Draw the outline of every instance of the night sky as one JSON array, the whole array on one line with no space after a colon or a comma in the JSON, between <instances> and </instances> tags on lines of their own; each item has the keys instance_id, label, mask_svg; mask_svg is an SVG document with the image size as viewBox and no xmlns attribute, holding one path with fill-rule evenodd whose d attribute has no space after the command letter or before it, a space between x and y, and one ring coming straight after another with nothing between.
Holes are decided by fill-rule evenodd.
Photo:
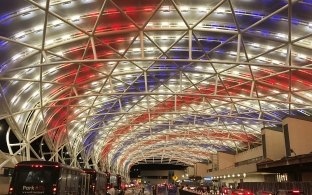
<instances>
[{"instance_id":1,"label":"night sky","mask_svg":"<svg viewBox=\"0 0 312 195\"><path fill-rule=\"evenodd\" d=\"M4 119L0 120L0 150L7 153L9 152L8 149L6 142L6 134L8 130L9 126L6 121L7 120ZM10 142L12 143L16 143L18 141L14 134L13 134L11 130L10 135ZM14 147L13 150L14 152Z\"/></svg>"}]
</instances>

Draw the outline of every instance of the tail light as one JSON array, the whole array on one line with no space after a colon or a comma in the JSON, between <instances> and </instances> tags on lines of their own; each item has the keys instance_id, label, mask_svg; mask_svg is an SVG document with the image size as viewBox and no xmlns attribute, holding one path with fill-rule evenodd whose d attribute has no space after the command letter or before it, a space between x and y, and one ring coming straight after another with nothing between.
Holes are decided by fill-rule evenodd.
<instances>
[{"instance_id":1,"label":"tail light","mask_svg":"<svg viewBox=\"0 0 312 195\"><path fill-rule=\"evenodd\" d=\"M53 184L52 186L52 190L53 194L56 194L57 190L56 184Z\"/></svg>"},{"instance_id":2,"label":"tail light","mask_svg":"<svg viewBox=\"0 0 312 195\"><path fill-rule=\"evenodd\" d=\"M301 192L298 190L293 190L292 193L295 194L299 194Z\"/></svg>"},{"instance_id":3,"label":"tail light","mask_svg":"<svg viewBox=\"0 0 312 195\"><path fill-rule=\"evenodd\" d=\"M13 187L10 187L9 190L9 194L12 194L13 192Z\"/></svg>"}]
</instances>

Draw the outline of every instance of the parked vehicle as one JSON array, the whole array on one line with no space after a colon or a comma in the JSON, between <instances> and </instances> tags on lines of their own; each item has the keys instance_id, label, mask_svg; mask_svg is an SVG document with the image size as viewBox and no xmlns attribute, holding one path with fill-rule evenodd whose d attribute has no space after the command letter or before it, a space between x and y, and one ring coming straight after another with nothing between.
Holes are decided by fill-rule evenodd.
<instances>
[{"instance_id":1,"label":"parked vehicle","mask_svg":"<svg viewBox=\"0 0 312 195\"><path fill-rule=\"evenodd\" d=\"M259 191L255 194L258 195L302 195L304 194L303 191L297 190L279 190L275 192L269 191Z\"/></svg>"},{"instance_id":2,"label":"parked vehicle","mask_svg":"<svg viewBox=\"0 0 312 195\"><path fill-rule=\"evenodd\" d=\"M254 193L249 190L245 189L235 189L234 191L233 189L231 195L256 195Z\"/></svg>"},{"instance_id":3,"label":"parked vehicle","mask_svg":"<svg viewBox=\"0 0 312 195\"><path fill-rule=\"evenodd\" d=\"M300 190L295 189L293 190L278 190L276 193L276 195L303 195L304 193L304 192Z\"/></svg>"},{"instance_id":4,"label":"parked vehicle","mask_svg":"<svg viewBox=\"0 0 312 195\"><path fill-rule=\"evenodd\" d=\"M255 194L258 195L275 195L275 193L271 191L259 191Z\"/></svg>"},{"instance_id":5,"label":"parked vehicle","mask_svg":"<svg viewBox=\"0 0 312 195\"><path fill-rule=\"evenodd\" d=\"M221 195L226 195L231 194L232 190L231 188L225 187L221 187Z\"/></svg>"},{"instance_id":6,"label":"parked vehicle","mask_svg":"<svg viewBox=\"0 0 312 195\"><path fill-rule=\"evenodd\" d=\"M270 191L259 191L255 194L258 195L275 195L275 193Z\"/></svg>"}]
</instances>

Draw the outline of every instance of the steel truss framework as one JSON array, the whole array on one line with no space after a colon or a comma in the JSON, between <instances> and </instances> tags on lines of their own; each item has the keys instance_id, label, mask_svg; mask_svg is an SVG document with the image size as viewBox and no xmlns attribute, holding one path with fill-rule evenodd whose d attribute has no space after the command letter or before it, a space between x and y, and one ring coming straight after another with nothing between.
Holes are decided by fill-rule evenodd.
<instances>
[{"instance_id":1,"label":"steel truss framework","mask_svg":"<svg viewBox=\"0 0 312 195\"><path fill-rule=\"evenodd\" d=\"M274 0L263 1L253 0L210 0L153 0L149 1L107 0L1 0L0 5L0 41L1 49L0 66L1 78L0 89L1 105L0 118L5 120L11 125L6 137L11 156L0 165L4 166L9 161L17 162L17 154L27 161L32 157L40 159L59 161L76 166L107 170L127 175L131 166L138 163L165 163L190 165L208 160L212 154L220 151L233 153L243 151L261 144L261 128L280 125L282 118L288 115L310 115L312 103L311 78L312 20L312 2L307 0L296 1ZM19 138L19 143L10 143L10 130ZM40 138L40 149L33 147L32 143Z\"/></svg>"}]
</instances>

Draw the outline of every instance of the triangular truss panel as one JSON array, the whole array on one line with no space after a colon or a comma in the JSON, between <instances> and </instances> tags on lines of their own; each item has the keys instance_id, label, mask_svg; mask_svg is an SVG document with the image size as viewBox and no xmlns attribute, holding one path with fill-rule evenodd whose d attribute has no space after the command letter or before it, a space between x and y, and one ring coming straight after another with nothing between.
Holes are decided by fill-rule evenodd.
<instances>
[{"instance_id":1,"label":"triangular truss panel","mask_svg":"<svg viewBox=\"0 0 312 195\"><path fill-rule=\"evenodd\" d=\"M226 34L219 32L213 32L198 30L195 28L193 31L193 41L196 41L197 46L200 47L198 50L202 50L206 52L204 53L209 56L210 53L216 50L224 44L224 42L228 40L233 37L233 34Z\"/></svg>"},{"instance_id":2,"label":"triangular truss panel","mask_svg":"<svg viewBox=\"0 0 312 195\"><path fill-rule=\"evenodd\" d=\"M99 33L99 34L106 33L113 31L117 31L126 30L124 31L133 30L138 30L138 26L136 22L130 17L127 14L127 7L120 6L113 1L102 1L104 2L101 6L101 15L97 14L94 15L97 16L96 26L92 28L95 29L96 34Z\"/></svg>"},{"instance_id":3,"label":"triangular truss panel","mask_svg":"<svg viewBox=\"0 0 312 195\"><path fill-rule=\"evenodd\" d=\"M99 1L83 1L80 3L75 2L77 1L50 1L49 8L49 10L53 16L57 17L64 22L58 24L58 21L54 21L54 25L59 25L61 29L65 27L61 27L64 24L66 24L74 27L83 31L90 31L95 25L96 27L96 21L101 17L101 13L102 9L106 4L105 3L106 1L101 0Z\"/></svg>"},{"instance_id":4,"label":"triangular truss panel","mask_svg":"<svg viewBox=\"0 0 312 195\"><path fill-rule=\"evenodd\" d=\"M311 21L311 15L309 14L312 10L312 7L311 2L300 1L292 6L291 11L291 28L292 40L296 40L307 36L311 34L311 23L306 21ZM307 5L309 6L304 6Z\"/></svg>"},{"instance_id":5,"label":"triangular truss panel","mask_svg":"<svg viewBox=\"0 0 312 195\"><path fill-rule=\"evenodd\" d=\"M251 26L260 23L264 20L266 20L266 17L270 17L269 15L283 11L285 8L287 11L287 2L286 2L282 0L276 0L278 1L270 2L246 1L244 2L231 1L231 8L235 15L237 22L239 25L240 30L244 30L243 31L247 30ZM274 16L276 17L269 19L272 20L267 23L272 25L276 23L276 21L279 21L280 17L278 16ZM288 19L287 14L284 18ZM270 25L266 26L270 28Z\"/></svg>"},{"instance_id":6,"label":"triangular truss panel","mask_svg":"<svg viewBox=\"0 0 312 195\"><path fill-rule=\"evenodd\" d=\"M0 35L11 39L15 41L30 44L33 46L37 46L41 45L43 38L43 31L41 31L45 28L44 21L46 20L45 13L42 9L38 9L35 5L26 1L14 3L12 1L11 3L3 1L0 5L3 8L5 8L7 3L9 8L8 10L3 9L1 13L0 19L1 23L0 27L2 28Z\"/></svg>"},{"instance_id":7,"label":"triangular truss panel","mask_svg":"<svg viewBox=\"0 0 312 195\"><path fill-rule=\"evenodd\" d=\"M136 1L136 5L133 5L133 2L125 0L119 1L121 0L114 0L112 2L118 10L122 10L123 14L125 15L136 24L136 25L141 27L146 25L157 9L155 9L162 5L162 1L160 0L147 1L141 0Z\"/></svg>"},{"instance_id":8,"label":"triangular truss panel","mask_svg":"<svg viewBox=\"0 0 312 195\"><path fill-rule=\"evenodd\" d=\"M219 1L217 4L213 5L208 5L209 9L205 11L206 13L203 18L197 21L195 25L195 29L204 29L208 31L212 31L217 30L225 31L225 33L233 33L237 32L237 25L235 22L234 18L235 18L230 5L229 1Z\"/></svg>"},{"instance_id":9,"label":"triangular truss panel","mask_svg":"<svg viewBox=\"0 0 312 195\"><path fill-rule=\"evenodd\" d=\"M252 59L260 57L266 54L274 51L277 50L282 47L286 45L285 44L277 41L268 39L265 37L260 37L262 36L257 37L252 35L252 34L247 33L242 36L245 49L248 54L249 59Z\"/></svg>"}]
</instances>

